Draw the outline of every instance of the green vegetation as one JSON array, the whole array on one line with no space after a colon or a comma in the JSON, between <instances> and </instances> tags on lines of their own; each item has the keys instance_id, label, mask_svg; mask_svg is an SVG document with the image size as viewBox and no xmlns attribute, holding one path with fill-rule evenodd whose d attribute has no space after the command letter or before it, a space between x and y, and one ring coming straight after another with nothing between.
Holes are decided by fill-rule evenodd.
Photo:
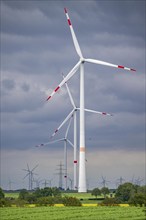
<instances>
[{"instance_id":1,"label":"green vegetation","mask_svg":"<svg viewBox=\"0 0 146 220\"><path fill-rule=\"evenodd\" d=\"M96 188L95 187L92 191L91 195L93 195L97 198L98 195L101 195L101 193L100 189Z\"/></svg>"},{"instance_id":2,"label":"green vegetation","mask_svg":"<svg viewBox=\"0 0 146 220\"><path fill-rule=\"evenodd\" d=\"M54 206L54 204L63 204L66 206L80 206L83 204L100 204L103 206L113 206L121 203L133 205L143 207L141 206L146 206L146 194L145 192L146 186L141 186L135 185L131 183L124 183L117 188L116 193L111 196L110 192L108 188L104 187L101 189L96 188L91 191L91 193L67 193L63 191L61 191L57 188L55 187L51 188L49 187L41 188L43 189L38 188L34 191L30 192L25 189L20 190L18 198L14 197L7 197L3 192L1 188L0 192L1 197L0 200L0 207L6 207L14 205L18 207L24 207L28 204L35 204L38 206Z\"/></svg>"},{"instance_id":3,"label":"green vegetation","mask_svg":"<svg viewBox=\"0 0 146 220\"><path fill-rule=\"evenodd\" d=\"M5 196L5 195L1 187L0 188L0 199L4 198Z\"/></svg>"},{"instance_id":4,"label":"green vegetation","mask_svg":"<svg viewBox=\"0 0 146 220\"><path fill-rule=\"evenodd\" d=\"M117 190L115 195L115 199L116 198L122 203L127 203L137 206L139 206L137 205L141 206L145 205L146 207L146 190L145 192L146 186L141 186L143 187L136 185L131 184L133 183L125 183L121 185L120 185Z\"/></svg>"},{"instance_id":5,"label":"green vegetation","mask_svg":"<svg viewBox=\"0 0 146 220\"><path fill-rule=\"evenodd\" d=\"M108 195L110 192L108 188L107 187L103 187L101 190L101 192L104 196L105 199L107 194Z\"/></svg>"},{"instance_id":6,"label":"green vegetation","mask_svg":"<svg viewBox=\"0 0 146 220\"><path fill-rule=\"evenodd\" d=\"M62 204L63 202L64 206L82 206L82 204L79 199L78 199L75 197L69 197L65 196L67 197L63 197Z\"/></svg>"},{"instance_id":7,"label":"green vegetation","mask_svg":"<svg viewBox=\"0 0 146 220\"><path fill-rule=\"evenodd\" d=\"M34 208L20 208L22 209L16 208L1 208L0 213L1 211L1 219L4 220L22 220L26 219L27 220L60 220L74 220L72 219L81 220L90 220L88 219L97 220L130 220L128 219L137 220L145 220L145 213L141 210L143 210L143 208L131 207L83 207L36 207Z\"/></svg>"},{"instance_id":8,"label":"green vegetation","mask_svg":"<svg viewBox=\"0 0 146 220\"><path fill-rule=\"evenodd\" d=\"M33 192L30 192L24 189L19 192L19 195L10 197L8 197L8 194L3 194L2 188L1 190L0 207L0 215L1 219L6 220L45 220L70 220L74 219L81 220L85 220L89 219L96 220L130 220L128 219L137 220L145 220L145 207L146 203L145 186L142 187L127 183L119 186L115 195L111 199L109 194L107 198L106 194L108 193L107 189L103 189L101 194L101 190L97 191L95 189L90 193L62 193L56 188L51 188L47 187L43 189L37 189ZM119 207L119 203L128 203L131 205L124 204L125 207ZM86 203L94 203L94 208L91 204L85 207L83 205L88 204ZM96 206L97 202L99 204Z\"/></svg>"}]
</instances>

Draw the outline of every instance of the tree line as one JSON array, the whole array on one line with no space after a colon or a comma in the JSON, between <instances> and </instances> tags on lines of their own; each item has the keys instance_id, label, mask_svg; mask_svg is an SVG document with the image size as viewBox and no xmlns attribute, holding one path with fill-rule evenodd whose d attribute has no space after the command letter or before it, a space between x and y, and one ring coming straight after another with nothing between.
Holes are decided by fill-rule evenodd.
<instances>
[{"instance_id":1,"label":"tree line","mask_svg":"<svg viewBox=\"0 0 146 220\"><path fill-rule=\"evenodd\" d=\"M52 206L55 204L63 204L66 206L80 206L82 205L81 200L84 200L75 198L77 197L62 196L60 189L56 187L50 188L52 187L46 187L41 189L39 188L32 192L30 192L25 189L20 190L18 198L6 197L1 187L0 190L0 207L13 206L11 205L20 206L24 206L28 204L36 204L36 206ZM97 197L102 195L103 199L102 200L97 202L101 205L117 205L121 203L127 203L136 206L146 206L146 185L144 186L139 186L128 182L123 184L122 184L116 189L115 193L110 193L110 190L106 187L101 188L103 189L95 188L91 191L91 195L94 195L96 200L98 198Z\"/></svg>"},{"instance_id":2,"label":"tree line","mask_svg":"<svg viewBox=\"0 0 146 220\"><path fill-rule=\"evenodd\" d=\"M96 197L102 194L104 195L103 205L104 204L110 205L115 204L126 203L137 206L146 206L146 185L143 186L135 185L129 182L126 183L122 184L116 189L114 197L113 197L111 193L111 197L113 198L110 198L107 196L110 192L108 188L106 187L104 187L100 190L99 188L95 188L93 189L91 194L95 196Z\"/></svg>"}]
</instances>

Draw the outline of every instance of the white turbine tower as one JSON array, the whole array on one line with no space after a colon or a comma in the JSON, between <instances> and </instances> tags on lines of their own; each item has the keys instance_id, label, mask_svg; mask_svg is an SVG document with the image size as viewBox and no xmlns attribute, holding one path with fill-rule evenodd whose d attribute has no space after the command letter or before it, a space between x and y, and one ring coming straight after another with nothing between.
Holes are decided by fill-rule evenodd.
<instances>
[{"instance_id":1,"label":"white turbine tower","mask_svg":"<svg viewBox=\"0 0 146 220\"><path fill-rule=\"evenodd\" d=\"M85 62L103 65L113 67L127 70L132 71L136 71L133 69L129 68L119 65L117 65L102 61L93 59L84 58L83 56L79 45L74 31L72 26L71 21L67 12L67 10L65 7L65 12L70 29L74 45L77 53L79 57L79 61L78 62L66 76L51 94L47 99L48 100L66 83L75 73L79 68L80 66L80 144L79 171L79 183L78 192L85 192L87 191L86 182L86 178L85 159L85 117L84 110L85 112L84 103L84 64Z\"/></svg>"}]
</instances>

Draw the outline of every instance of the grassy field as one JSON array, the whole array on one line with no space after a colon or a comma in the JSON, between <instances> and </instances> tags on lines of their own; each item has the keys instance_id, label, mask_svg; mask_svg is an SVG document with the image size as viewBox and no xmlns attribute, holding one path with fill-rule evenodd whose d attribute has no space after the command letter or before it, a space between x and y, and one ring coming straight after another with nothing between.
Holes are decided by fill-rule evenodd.
<instances>
[{"instance_id":1,"label":"grassy field","mask_svg":"<svg viewBox=\"0 0 146 220\"><path fill-rule=\"evenodd\" d=\"M0 208L0 214L1 220L76 220L90 220L88 219L95 220L145 220L145 217L144 208L132 207L37 207L33 208Z\"/></svg>"},{"instance_id":2,"label":"grassy field","mask_svg":"<svg viewBox=\"0 0 146 220\"><path fill-rule=\"evenodd\" d=\"M19 194L20 193L14 192L10 193L5 193L5 197L7 197L18 198Z\"/></svg>"},{"instance_id":3,"label":"grassy field","mask_svg":"<svg viewBox=\"0 0 146 220\"><path fill-rule=\"evenodd\" d=\"M70 193L64 192L63 191L62 196L70 196L75 197L80 199L81 198L86 199L91 198L95 198L95 196L92 196L91 193L78 193L74 192L76 193ZM9 197L18 198L19 194L18 192L13 192L11 193L5 193L5 197Z\"/></svg>"}]
</instances>

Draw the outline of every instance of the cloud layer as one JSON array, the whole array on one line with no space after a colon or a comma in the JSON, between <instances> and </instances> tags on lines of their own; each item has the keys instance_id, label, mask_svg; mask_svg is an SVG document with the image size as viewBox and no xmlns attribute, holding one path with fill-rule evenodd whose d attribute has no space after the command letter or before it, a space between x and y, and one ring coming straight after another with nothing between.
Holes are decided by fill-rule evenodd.
<instances>
[{"instance_id":1,"label":"cloud layer","mask_svg":"<svg viewBox=\"0 0 146 220\"><path fill-rule=\"evenodd\" d=\"M62 71L65 76L78 61L78 57L74 48L70 32L63 9L65 5L67 8L82 51L85 57L98 59L136 69L138 72L131 72L97 65L85 64L85 93L86 97L85 104L87 108L105 112L113 113L114 117L108 117L86 113L86 138L87 152L91 151L93 155L95 151L117 154L114 157L120 157L120 151L124 152L124 158L127 153L132 155L130 160L123 158L123 169L117 170L116 175L121 175L130 176L133 174L144 177L144 171L141 169L145 162L142 155L145 151L145 25L145 1L80 1L76 2L72 1L8 1L6 0L1 2L1 115L1 148L4 155L8 154L8 158L3 161L3 167L11 171L13 160L17 161L18 166L24 168L25 164L30 162L37 154L35 146L37 144L48 141L50 136L63 120L72 108L65 86L59 91L49 103L45 101L47 97L62 79ZM79 106L79 72L77 72L68 83L77 106ZM52 153L54 160L48 162L48 166L56 166L60 161L59 157L55 156L52 149ZM100 173L107 175L106 169L102 165L97 163L95 158L94 166L100 169ZM45 149L41 149L41 156L37 162L40 164L40 173L43 173L41 166L45 153ZM5 188L7 187L8 175L2 175L2 184ZM64 136L66 126L57 134L57 138ZM87 166L89 174L92 166L92 160L89 159ZM126 169L126 161L129 161L133 168ZM140 155L138 159L142 161L140 167L137 163L136 155ZM71 141L73 138L73 128L72 127L69 134ZM23 162L19 158L22 152L25 156ZM112 170L115 166L113 161L109 160ZM60 150L58 145L53 145L52 148ZM18 178L16 170L13 168L14 175ZM31 150L29 159L26 157ZM110 177L114 176L111 170ZM97 161L102 161L99 156ZM69 158L73 156L70 152ZM70 167L70 172L72 176L72 170ZM96 169L93 175L95 176Z\"/></svg>"}]
</instances>

